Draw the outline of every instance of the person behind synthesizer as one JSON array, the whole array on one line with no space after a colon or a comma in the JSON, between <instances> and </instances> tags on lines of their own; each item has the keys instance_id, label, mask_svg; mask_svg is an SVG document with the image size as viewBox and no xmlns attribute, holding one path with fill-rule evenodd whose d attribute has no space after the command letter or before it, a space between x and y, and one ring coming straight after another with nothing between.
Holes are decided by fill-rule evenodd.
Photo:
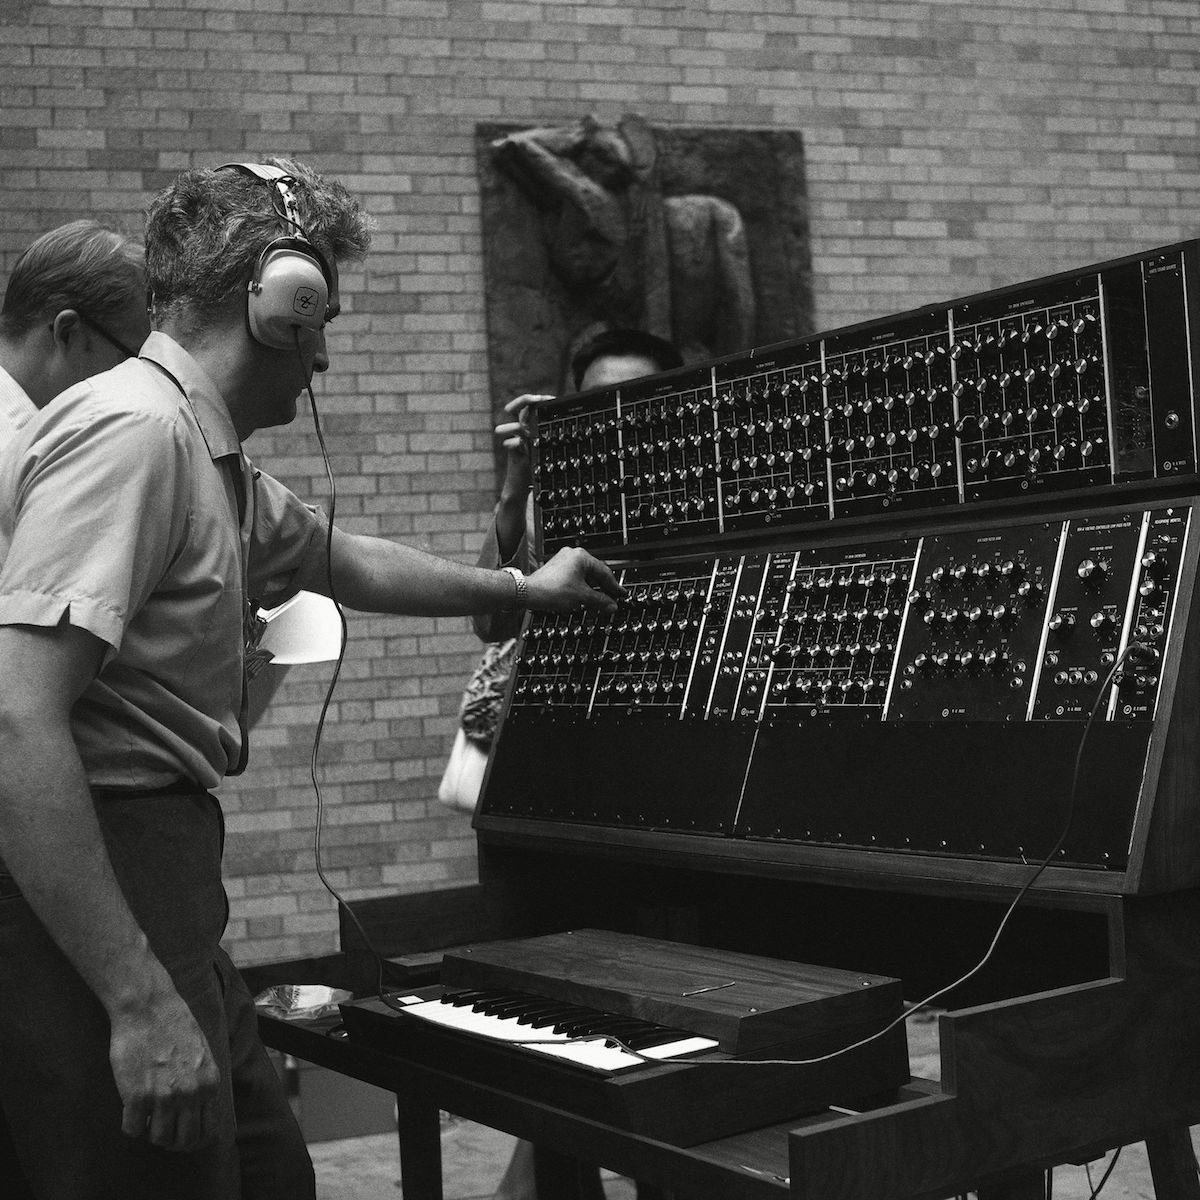
<instances>
[{"instance_id":1,"label":"person behind synthesizer","mask_svg":"<svg viewBox=\"0 0 1200 1200\"><path fill-rule=\"evenodd\" d=\"M339 598L359 610L418 615L501 613L521 604L552 611L613 610L621 591L607 567L581 550L561 553L526 579L443 560L383 539L330 530L322 516L243 458L241 444L256 428L289 423L311 374L329 367L324 324L338 313L337 265L366 253L368 218L346 188L298 163L276 160L184 172L151 201L144 233L154 330L136 357L70 389L33 417L0 451L0 845L4 882L0 913L0 1099L23 1170L39 1200L212 1200L314 1197L313 1169L282 1088L260 1042L251 997L219 943L228 910L221 879L222 817L211 789L244 766L244 637L247 594L282 599L302 588L326 593L331 572Z\"/></svg>"},{"instance_id":2,"label":"person behind synthesizer","mask_svg":"<svg viewBox=\"0 0 1200 1200\"><path fill-rule=\"evenodd\" d=\"M8 441L39 410L64 389L136 355L150 328L145 301L145 266L141 245L93 220L77 220L43 233L19 256L10 275L0 309L0 444Z\"/></svg>"},{"instance_id":3,"label":"person behind synthesizer","mask_svg":"<svg viewBox=\"0 0 1200 1200\"><path fill-rule=\"evenodd\" d=\"M529 417L536 406L554 398L546 395L524 394L505 404L507 419L494 429L506 452L506 472L491 524L486 532L478 563L482 567L515 567L527 571L532 561L528 535L530 519L529 504L532 476ZM669 341L637 329L615 328L602 331L584 343L571 359L571 377L577 391L613 386L684 365L680 351ZM514 635L520 629L520 617L481 615L473 620L477 635L486 642L498 642Z\"/></svg>"},{"instance_id":4,"label":"person behind synthesizer","mask_svg":"<svg viewBox=\"0 0 1200 1200\"><path fill-rule=\"evenodd\" d=\"M480 567L529 569L533 560L528 536L531 519L530 491L532 482L529 416L536 406L554 397L525 393L504 406L508 419L494 430L506 450L506 469L501 493L478 560ZM682 366L682 355L670 342L636 329L616 328L603 331L583 344L571 360L571 378L577 391L612 386ZM533 1200L536 1196L532 1142L518 1141L495 1196L495 1200ZM462 718L464 736L474 735L475 753L486 758L498 711L485 715L491 707L466 701ZM475 617L473 626L482 640L493 643L506 642L518 633L521 620L502 615ZM602 1200L604 1194L598 1173L580 1166L579 1183L589 1200ZM464 798L461 807L473 806L482 777L482 767L472 773L474 795L469 806ZM493 695L503 695L503 677L488 682ZM471 713L477 713L481 719L472 722Z\"/></svg>"},{"instance_id":5,"label":"person behind synthesizer","mask_svg":"<svg viewBox=\"0 0 1200 1200\"><path fill-rule=\"evenodd\" d=\"M511 662L512 640L520 628L521 614L488 614L474 617L475 633L489 645L465 689L460 709L458 730L438 791L439 801L462 812L474 812ZM499 499L481 549L478 566L495 569L528 571L533 563L528 534L532 518L529 416L536 406L554 397L525 393L505 405L506 420L495 428L506 452L506 470ZM682 365L682 356L670 342L639 330L620 328L602 331L585 342L571 359L571 376L577 391L621 383Z\"/></svg>"}]
</instances>

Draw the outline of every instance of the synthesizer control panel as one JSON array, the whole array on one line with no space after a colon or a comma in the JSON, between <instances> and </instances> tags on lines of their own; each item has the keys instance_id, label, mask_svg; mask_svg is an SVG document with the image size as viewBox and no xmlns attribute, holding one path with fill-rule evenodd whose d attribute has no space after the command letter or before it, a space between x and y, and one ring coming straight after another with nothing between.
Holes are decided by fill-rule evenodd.
<instances>
[{"instance_id":1,"label":"synthesizer control panel","mask_svg":"<svg viewBox=\"0 0 1200 1200\"><path fill-rule=\"evenodd\" d=\"M476 823L482 831L551 824L555 836L581 840L638 835L669 851L680 833L744 847L853 851L1026 865L1051 849L1072 804L1073 819L1056 861L1079 872L1124 871L1162 705L1170 699L1169 647L1179 643L1188 620L1196 536L1193 504L1144 504L1068 515L997 517L955 527L932 521L905 536L805 539L742 552L710 552L628 564L618 570L627 595L615 615L531 615L519 652ZM1084 736L1089 747L1077 774L1075 755Z\"/></svg>"},{"instance_id":2,"label":"synthesizer control panel","mask_svg":"<svg viewBox=\"0 0 1200 1200\"><path fill-rule=\"evenodd\" d=\"M1073 272L547 404L539 414L534 471L542 546L547 552L576 543L601 553L807 526L847 518L900 514L1001 499L1087 492L1122 484L1177 484L1197 475L1195 374L1200 367L1197 244L1192 242Z\"/></svg>"},{"instance_id":3,"label":"synthesizer control panel","mask_svg":"<svg viewBox=\"0 0 1200 1200\"><path fill-rule=\"evenodd\" d=\"M1067 721L1086 719L1098 689L1131 642L1139 643L1136 659L1116 670L1101 719L1152 720L1159 679L1154 669L1169 625L1190 508L1169 506L1064 520L1038 520L903 539L713 556L626 566L619 574L628 594L617 615L535 615L524 638L510 708L567 711L586 718L602 710L619 711L631 720L757 722L769 717L800 721L855 720Z\"/></svg>"}]
</instances>

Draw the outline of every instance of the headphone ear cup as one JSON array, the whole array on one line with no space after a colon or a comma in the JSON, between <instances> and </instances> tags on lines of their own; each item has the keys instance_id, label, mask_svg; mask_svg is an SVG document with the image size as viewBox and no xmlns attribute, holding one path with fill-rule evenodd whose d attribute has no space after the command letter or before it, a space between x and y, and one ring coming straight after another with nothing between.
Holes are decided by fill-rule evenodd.
<instances>
[{"instance_id":1,"label":"headphone ear cup","mask_svg":"<svg viewBox=\"0 0 1200 1200\"><path fill-rule=\"evenodd\" d=\"M318 331L324 324L329 297L328 285L318 261L303 249L291 245L268 249L260 262L256 282L248 293L247 316L250 333L260 343L276 349L294 349L296 345L296 327Z\"/></svg>"}]
</instances>

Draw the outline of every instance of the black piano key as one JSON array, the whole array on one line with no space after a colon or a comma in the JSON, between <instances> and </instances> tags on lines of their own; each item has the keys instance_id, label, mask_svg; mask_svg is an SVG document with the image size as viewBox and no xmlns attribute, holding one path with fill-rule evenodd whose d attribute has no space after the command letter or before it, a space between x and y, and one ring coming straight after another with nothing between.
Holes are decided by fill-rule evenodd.
<instances>
[{"instance_id":1,"label":"black piano key","mask_svg":"<svg viewBox=\"0 0 1200 1200\"><path fill-rule=\"evenodd\" d=\"M478 1000L471 1006L474 1011L487 1015L496 1015L498 1009L506 1008L514 1002L527 1002L529 998L528 994L505 992L492 993L490 998Z\"/></svg>"},{"instance_id":2,"label":"black piano key","mask_svg":"<svg viewBox=\"0 0 1200 1200\"><path fill-rule=\"evenodd\" d=\"M556 1027L556 1031L564 1032L569 1036L587 1036L603 1032L605 1028L613 1023L622 1019L615 1014L600 1012L591 1012L577 1019L567 1020L559 1023Z\"/></svg>"},{"instance_id":3,"label":"black piano key","mask_svg":"<svg viewBox=\"0 0 1200 1200\"><path fill-rule=\"evenodd\" d=\"M555 1017L547 1017L545 1023L546 1027L552 1024L553 1033L567 1033L566 1026L581 1021L591 1021L597 1018L596 1011L576 1006L571 1006Z\"/></svg>"},{"instance_id":4,"label":"black piano key","mask_svg":"<svg viewBox=\"0 0 1200 1200\"><path fill-rule=\"evenodd\" d=\"M549 1027L559 1020L571 1015L580 1015L581 1010L574 1006L555 1001L546 1001L539 1004L529 1006L517 1019L519 1024L527 1024L534 1028L544 1029Z\"/></svg>"},{"instance_id":5,"label":"black piano key","mask_svg":"<svg viewBox=\"0 0 1200 1200\"><path fill-rule=\"evenodd\" d=\"M439 1002L458 1007L468 1006L480 999L495 994L478 990L465 990L457 992L447 992L441 997Z\"/></svg>"},{"instance_id":6,"label":"black piano key","mask_svg":"<svg viewBox=\"0 0 1200 1200\"><path fill-rule=\"evenodd\" d=\"M593 1027L597 1021L603 1019L600 1015L593 1012L558 1022L554 1027L554 1032L565 1034L569 1036L584 1036L591 1033Z\"/></svg>"},{"instance_id":7,"label":"black piano key","mask_svg":"<svg viewBox=\"0 0 1200 1200\"><path fill-rule=\"evenodd\" d=\"M503 1002L498 1002L487 1010L492 1016L499 1018L519 1018L531 1008L538 1005L538 998L530 996L524 996Z\"/></svg>"}]
</instances>

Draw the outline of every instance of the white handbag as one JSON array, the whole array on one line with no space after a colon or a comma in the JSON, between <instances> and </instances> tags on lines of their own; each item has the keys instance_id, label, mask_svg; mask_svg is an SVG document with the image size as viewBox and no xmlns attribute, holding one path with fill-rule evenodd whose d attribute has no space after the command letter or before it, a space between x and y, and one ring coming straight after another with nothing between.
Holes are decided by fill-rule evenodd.
<instances>
[{"instance_id":1,"label":"white handbag","mask_svg":"<svg viewBox=\"0 0 1200 1200\"><path fill-rule=\"evenodd\" d=\"M438 800L449 808L469 813L474 812L480 793L488 755L458 727L453 746L438 791Z\"/></svg>"}]
</instances>

